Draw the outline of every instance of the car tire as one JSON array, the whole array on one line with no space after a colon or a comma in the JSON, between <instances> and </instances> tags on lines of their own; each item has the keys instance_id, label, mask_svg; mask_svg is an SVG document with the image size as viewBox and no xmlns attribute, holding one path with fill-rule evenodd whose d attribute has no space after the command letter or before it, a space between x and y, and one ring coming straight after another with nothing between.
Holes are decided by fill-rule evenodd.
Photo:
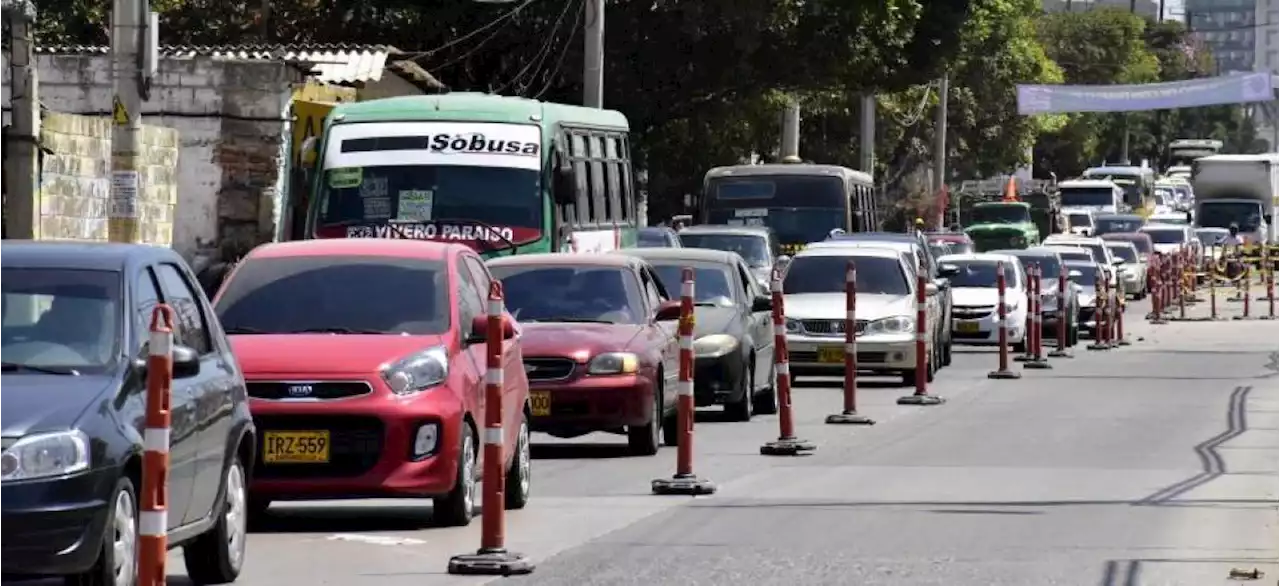
<instances>
[{"instance_id":1,"label":"car tire","mask_svg":"<svg viewBox=\"0 0 1280 586\"><path fill-rule=\"evenodd\" d=\"M953 359L953 335L949 333L947 336L946 342L943 346L942 351L941 366L951 366Z\"/></svg>"},{"instance_id":2,"label":"car tire","mask_svg":"<svg viewBox=\"0 0 1280 586\"><path fill-rule=\"evenodd\" d=\"M937 363L932 355L931 355L926 365L926 382L932 382L935 380L937 371Z\"/></svg>"},{"instance_id":3,"label":"car tire","mask_svg":"<svg viewBox=\"0 0 1280 586\"><path fill-rule=\"evenodd\" d=\"M445 496L433 499L433 516L441 526L468 526L474 517L477 506L476 499L478 482L476 473L478 448L474 432L469 424L463 422L459 447L458 461L454 488Z\"/></svg>"},{"instance_id":4,"label":"car tire","mask_svg":"<svg viewBox=\"0 0 1280 586\"><path fill-rule=\"evenodd\" d=\"M771 365L769 373L769 382L765 389L758 394L754 402L755 413L760 414L769 415L778 413L778 404L776 392L776 365Z\"/></svg>"},{"instance_id":5,"label":"car tire","mask_svg":"<svg viewBox=\"0 0 1280 586\"><path fill-rule=\"evenodd\" d=\"M214 527L183 547L183 554L188 576L194 584L224 584L234 582L240 575L246 551L248 510L247 478L243 464L237 454L227 469L224 482L225 490L220 512Z\"/></svg>"},{"instance_id":6,"label":"car tire","mask_svg":"<svg viewBox=\"0 0 1280 586\"><path fill-rule=\"evenodd\" d=\"M753 412L754 394L754 387L753 366L749 360L746 368L740 377L739 383L741 399L725 405L725 413L730 421L741 422L750 421Z\"/></svg>"},{"instance_id":7,"label":"car tire","mask_svg":"<svg viewBox=\"0 0 1280 586\"><path fill-rule=\"evenodd\" d=\"M107 521L102 537L97 560L90 569L82 573L67 576L63 582L68 586L113 586L118 583L135 584L137 580L137 570L136 561L138 537L138 508L137 493L130 478L123 476L117 480L107 511ZM116 543L122 544L122 548L128 561L116 560Z\"/></svg>"},{"instance_id":8,"label":"car tire","mask_svg":"<svg viewBox=\"0 0 1280 586\"><path fill-rule=\"evenodd\" d=\"M648 423L639 426L633 425L627 427L628 444L629 450L633 455L650 456L657 454L662 443L662 426L663 415L661 386L654 389L654 397L650 407L651 411Z\"/></svg>"},{"instance_id":9,"label":"car tire","mask_svg":"<svg viewBox=\"0 0 1280 586\"><path fill-rule=\"evenodd\" d=\"M523 509L528 503L531 492L531 458L530 431L527 412L522 410L521 419L516 441L516 449L507 476L504 507L509 510L516 510Z\"/></svg>"},{"instance_id":10,"label":"car tire","mask_svg":"<svg viewBox=\"0 0 1280 586\"><path fill-rule=\"evenodd\" d=\"M908 369L901 372L901 382L903 386L914 387L917 369Z\"/></svg>"}]
</instances>

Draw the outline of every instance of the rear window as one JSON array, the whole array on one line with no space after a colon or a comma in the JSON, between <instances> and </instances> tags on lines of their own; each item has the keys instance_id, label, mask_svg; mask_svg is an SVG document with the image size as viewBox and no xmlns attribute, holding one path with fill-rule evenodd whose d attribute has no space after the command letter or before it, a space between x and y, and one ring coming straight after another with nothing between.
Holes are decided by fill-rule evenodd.
<instances>
[{"instance_id":1,"label":"rear window","mask_svg":"<svg viewBox=\"0 0 1280 586\"><path fill-rule=\"evenodd\" d=\"M672 243L668 240L666 231L658 230L643 229L637 232L637 247L647 248L651 247L658 248L670 247Z\"/></svg>"},{"instance_id":2,"label":"rear window","mask_svg":"<svg viewBox=\"0 0 1280 586\"><path fill-rule=\"evenodd\" d=\"M755 235L692 233L685 232L679 235L683 247L711 249L738 253L751 267L762 268L768 267L770 263L768 241L765 237Z\"/></svg>"},{"instance_id":3,"label":"rear window","mask_svg":"<svg viewBox=\"0 0 1280 586\"><path fill-rule=\"evenodd\" d=\"M217 300L215 309L224 328L229 334L279 334L321 332L362 334L431 335L447 332L450 323L449 280L444 261L366 256L301 256L273 258L250 258L239 266L225 285Z\"/></svg>"},{"instance_id":4,"label":"rear window","mask_svg":"<svg viewBox=\"0 0 1280 586\"><path fill-rule=\"evenodd\" d=\"M900 260L893 258L862 256L853 257L837 256L798 256L788 265L782 288L786 294L841 293L845 291L845 274L849 260L855 263L857 292L861 294L907 295L911 291Z\"/></svg>"},{"instance_id":5,"label":"rear window","mask_svg":"<svg viewBox=\"0 0 1280 586\"><path fill-rule=\"evenodd\" d=\"M508 265L504 266L490 266L490 272L503 283L507 309L516 319L526 322L567 322L637 324L647 321L637 279L629 269L617 267L554 265Z\"/></svg>"},{"instance_id":6,"label":"rear window","mask_svg":"<svg viewBox=\"0 0 1280 586\"><path fill-rule=\"evenodd\" d=\"M723 306L732 305L736 299L733 289L732 267L725 265L701 263L693 263L686 261L649 261L666 291L677 292L681 290L683 268L688 267L694 270L694 285L695 302Z\"/></svg>"},{"instance_id":7,"label":"rear window","mask_svg":"<svg viewBox=\"0 0 1280 586\"><path fill-rule=\"evenodd\" d=\"M1112 255L1126 262L1138 262L1138 254L1134 247L1126 244L1124 245L1108 245Z\"/></svg>"},{"instance_id":8,"label":"rear window","mask_svg":"<svg viewBox=\"0 0 1280 586\"><path fill-rule=\"evenodd\" d=\"M943 265L955 266L959 271L953 276L948 278L953 287L970 288L997 288L997 262L986 260L957 260L955 261L943 261ZM1012 287L1019 286L1018 272L1014 262L1008 262L1003 265L1006 285Z\"/></svg>"},{"instance_id":9,"label":"rear window","mask_svg":"<svg viewBox=\"0 0 1280 586\"><path fill-rule=\"evenodd\" d=\"M1178 244L1186 241L1186 233L1182 230L1148 230L1144 231L1152 240L1155 244Z\"/></svg>"}]
</instances>

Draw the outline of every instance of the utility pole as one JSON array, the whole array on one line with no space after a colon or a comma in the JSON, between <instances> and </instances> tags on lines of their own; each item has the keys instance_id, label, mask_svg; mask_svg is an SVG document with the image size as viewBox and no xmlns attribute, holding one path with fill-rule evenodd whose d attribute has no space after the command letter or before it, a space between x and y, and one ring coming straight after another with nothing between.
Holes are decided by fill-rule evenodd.
<instances>
[{"instance_id":1,"label":"utility pole","mask_svg":"<svg viewBox=\"0 0 1280 586\"><path fill-rule=\"evenodd\" d=\"M938 100L938 109L936 113L933 180L933 193L936 195L942 192L946 184L946 153L947 146L946 137L948 122L947 112L948 108L949 80L945 74L939 79Z\"/></svg>"},{"instance_id":2,"label":"utility pole","mask_svg":"<svg viewBox=\"0 0 1280 586\"><path fill-rule=\"evenodd\" d=\"M112 110L113 111L111 197L108 218L108 235L111 242L136 242L139 236L138 223L140 179L141 137L143 96L142 37L145 5L143 0L114 0L111 23L112 31L111 41L114 91Z\"/></svg>"},{"instance_id":3,"label":"utility pole","mask_svg":"<svg viewBox=\"0 0 1280 586\"><path fill-rule=\"evenodd\" d=\"M790 156L798 159L799 155L800 125L801 119L799 103L792 97L783 113L783 120L780 154L780 160L786 162Z\"/></svg>"},{"instance_id":4,"label":"utility pole","mask_svg":"<svg viewBox=\"0 0 1280 586\"><path fill-rule=\"evenodd\" d=\"M41 120L38 93L38 78L34 58L34 26L36 11L33 3L29 0L4 3L4 18L10 21L11 33L10 46L12 121L12 146L6 145L13 166L8 170L10 179L7 183L7 222L4 237L18 239L36 239L39 235L37 196L40 124Z\"/></svg>"},{"instance_id":5,"label":"utility pole","mask_svg":"<svg viewBox=\"0 0 1280 586\"><path fill-rule=\"evenodd\" d=\"M860 136L860 166L862 171L874 177L875 149L876 96L873 92L862 95L860 112L861 116L859 138Z\"/></svg>"},{"instance_id":6,"label":"utility pole","mask_svg":"<svg viewBox=\"0 0 1280 586\"><path fill-rule=\"evenodd\" d=\"M605 0L584 0L584 68L583 72L584 106L595 108L603 108L605 7Z\"/></svg>"}]
</instances>

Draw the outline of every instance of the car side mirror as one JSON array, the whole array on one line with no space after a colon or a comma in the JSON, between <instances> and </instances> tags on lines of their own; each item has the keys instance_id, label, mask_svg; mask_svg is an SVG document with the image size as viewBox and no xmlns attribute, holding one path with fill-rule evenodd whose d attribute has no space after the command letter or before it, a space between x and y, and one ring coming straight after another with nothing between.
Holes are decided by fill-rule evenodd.
<instances>
[{"instance_id":1,"label":"car side mirror","mask_svg":"<svg viewBox=\"0 0 1280 586\"><path fill-rule=\"evenodd\" d=\"M931 296L939 294L940 289L937 284L931 283L926 283L925 288L925 292L927 296Z\"/></svg>"},{"instance_id":2,"label":"car side mirror","mask_svg":"<svg viewBox=\"0 0 1280 586\"><path fill-rule=\"evenodd\" d=\"M657 321L672 321L677 320L681 317L682 311L680 300L668 300L662 302L658 307L653 318Z\"/></svg>"},{"instance_id":3,"label":"car side mirror","mask_svg":"<svg viewBox=\"0 0 1280 586\"><path fill-rule=\"evenodd\" d=\"M197 351L190 347L182 345L174 345L172 351L173 375L174 380L195 377L200 373L201 367L200 357Z\"/></svg>"},{"instance_id":4,"label":"car side mirror","mask_svg":"<svg viewBox=\"0 0 1280 586\"><path fill-rule=\"evenodd\" d=\"M938 273L940 277L949 278L954 276L959 273L959 267L952 264L943 264L938 266Z\"/></svg>"},{"instance_id":5,"label":"car side mirror","mask_svg":"<svg viewBox=\"0 0 1280 586\"><path fill-rule=\"evenodd\" d=\"M487 315L481 315L473 318L471 332L466 341L467 345L487 342L489 333L489 320ZM504 315L501 317L502 337L504 341L515 337L516 331L515 325L513 321L509 316Z\"/></svg>"},{"instance_id":6,"label":"car side mirror","mask_svg":"<svg viewBox=\"0 0 1280 586\"><path fill-rule=\"evenodd\" d=\"M751 307L752 313L773 311L773 302L771 297L765 296L758 296L753 299Z\"/></svg>"}]
</instances>

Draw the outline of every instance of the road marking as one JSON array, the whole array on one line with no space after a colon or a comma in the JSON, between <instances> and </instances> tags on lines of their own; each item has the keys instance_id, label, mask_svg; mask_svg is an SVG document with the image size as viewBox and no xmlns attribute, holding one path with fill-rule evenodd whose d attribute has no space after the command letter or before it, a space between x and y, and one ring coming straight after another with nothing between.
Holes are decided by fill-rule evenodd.
<instances>
[{"instance_id":1,"label":"road marking","mask_svg":"<svg viewBox=\"0 0 1280 586\"><path fill-rule=\"evenodd\" d=\"M421 545L427 543L426 541L417 539L375 535L341 533L328 536L326 540L335 541L348 541L387 546L416 545Z\"/></svg>"}]
</instances>

